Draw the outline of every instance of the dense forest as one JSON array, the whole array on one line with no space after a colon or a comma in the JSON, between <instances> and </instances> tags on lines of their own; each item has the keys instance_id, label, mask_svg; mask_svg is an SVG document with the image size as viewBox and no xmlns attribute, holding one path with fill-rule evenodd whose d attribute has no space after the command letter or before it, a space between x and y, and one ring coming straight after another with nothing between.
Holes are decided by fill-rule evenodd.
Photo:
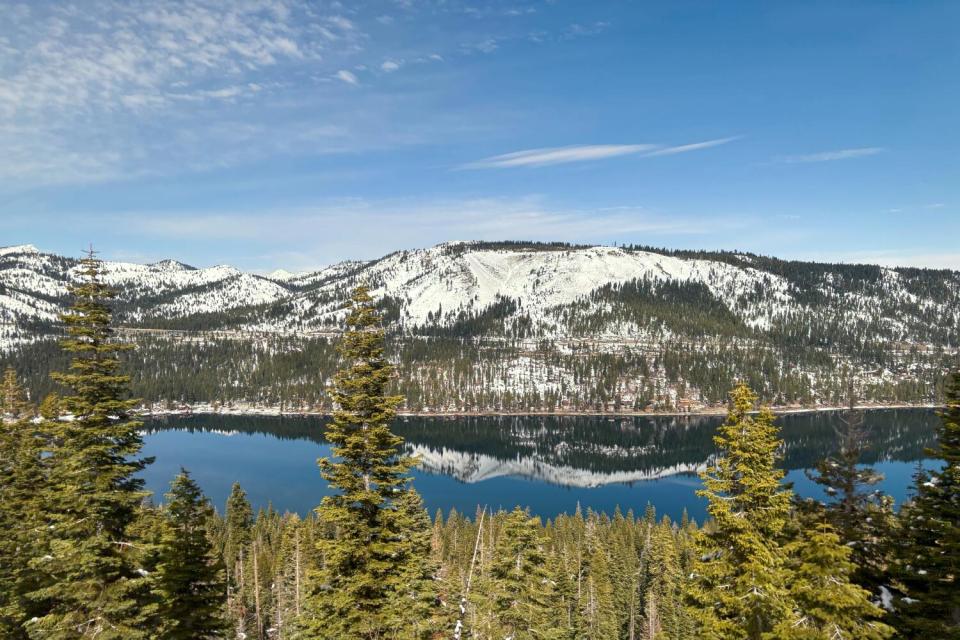
<instances>
[{"instance_id":1,"label":"dense forest","mask_svg":"<svg viewBox=\"0 0 960 640\"><path fill-rule=\"evenodd\" d=\"M478 340L446 336L402 337L386 336L396 371L395 390L404 398L403 411L432 413L584 411L614 413L657 411L685 411L722 406L731 380L745 379L767 403L778 406L844 405L849 375L860 370L858 365L838 364L817 349L801 349L806 368L784 369L779 354L734 342L676 339L648 347L637 345L610 352L599 351L591 340L554 341ZM284 411L330 411L332 406L325 389L337 365L336 338L265 334L254 337L217 334L160 335L121 329L120 333L136 347L124 361L124 371L132 377L132 394L158 409L207 404L217 407L265 406ZM957 356L949 352L929 353L908 350L887 363L889 376L857 385L858 402L884 404L933 404L941 401L947 377L944 372L957 365ZM49 375L69 362L56 340L41 340L0 353L0 367L15 367L31 397L41 399L57 388Z\"/></svg>"},{"instance_id":2,"label":"dense forest","mask_svg":"<svg viewBox=\"0 0 960 640\"><path fill-rule=\"evenodd\" d=\"M334 413L325 431L335 457L320 459L320 473L334 489L309 517L252 510L241 487L235 486L223 513L217 513L185 469L172 480L169 493L153 501L136 474L152 461L140 457L142 434L129 395L139 361L115 331L109 305L113 292L100 281L98 260L83 260L83 281L73 288L74 304L63 320L68 335L53 362L53 384L38 407L27 399L14 361L3 378L0 464L0 636L13 639L289 639L689 640L960 638L960 372L944 385L938 440L930 455L942 460L939 470L917 472L914 498L898 510L875 486L879 477L864 460L862 423L852 408L837 436L840 454L820 461L812 475L833 498L824 502L798 499L781 478L782 441L773 415L743 380L729 394L727 419L714 436L715 454L701 479L710 517L705 523L659 518L653 505L643 512L573 513L545 522L528 511L427 514L408 474L415 461L403 454L403 439L389 425L405 398L394 394L405 369L391 365L379 310L363 286L354 290L341 339L316 353L336 366L331 380L304 377L318 399L326 389ZM194 376L221 390L234 372L199 358L187 365L168 363L163 376ZM26 362L19 375L38 376ZM640 286L625 297L647 295Z\"/></svg>"}]
</instances>

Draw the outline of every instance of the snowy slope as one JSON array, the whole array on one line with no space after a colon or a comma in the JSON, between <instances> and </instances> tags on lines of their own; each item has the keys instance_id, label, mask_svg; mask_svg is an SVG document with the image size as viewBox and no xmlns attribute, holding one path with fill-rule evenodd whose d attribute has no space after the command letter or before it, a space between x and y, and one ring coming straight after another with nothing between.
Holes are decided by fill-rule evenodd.
<instances>
[{"instance_id":1,"label":"snowy slope","mask_svg":"<svg viewBox=\"0 0 960 640\"><path fill-rule=\"evenodd\" d=\"M313 281L321 284L292 299L291 311L285 320L270 320L275 328L292 328L334 323L341 313L345 289L363 281L372 287L374 296L388 296L402 303L401 323L409 327L422 326L441 312L439 324L451 324L459 312L478 313L503 297L519 301L523 313L536 323L545 322L553 310L584 300L596 287L639 279L657 282L695 283L704 286L748 326L764 330L780 319L812 311L801 299L808 297L809 291L777 274L749 266L747 259L737 265L720 261L674 257L645 251L629 251L608 246L559 250L527 249L491 250L466 243L441 245L428 249L399 252L365 265L350 264L350 268L331 267ZM825 302L813 312L828 313L839 322L868 323L879 317L891 329L899 328L902 339L910 339L904 319L889 311L900 303L918 302L896 270L884 269L883 286L869 294L835 294L828 272L818 292ZM955 325L960 319L960 273L947 271L944 280L947 299L919 301L928 311ZM609 327L613 334L629 331L629 327Z\"/></svg>"},{"instance_id":2,"label":"snowy slope","mask_svg":"<svg viewBox=\"0 0 960 640\"><path fill-rule=\"evenodd\" d=\"M861 332L882 332L887 340L912 341L918 328L934 317L947 326L960 326L960 272L936 272L935 286L918 287L911 272L882 268L879 279L861 286L840 286L850 274L825 268L813 281L793 281L778 273L753 266L753 258L719 260L683 257L611 247L544 248L530 245L502 248L476 243L449 243L426 249L396 252L375 261L347 261L310 273L275 272L267 277L245 273L226 265L197 269L172 260L145 265L125 262L104 262L103 279L118 290L117 314L120 320L148 326L152 318L170 320L201 314L223 314L223 327L287 332L334 327L343 312L343 302L352 286L364 281L377 297L386 297L399 307L399 323L410 330L432 323L438 326L451 325L463 314L478 314L505 297L519 305L513 315L527 317L540 333L562 337L566 329L557 322L558 311L576 304L577 316L604 310L589 298L601 286L639 280L655 283L691 283L703 287L745 325L763 331L783 319L811 316L826 322L845 323ZM41 252L31 245L0 248L0 322L16 324L31 320L52 322L69 304L68 286L78 278L78 261ZM602 335L634 336L646 329L621 322L601 328ZM231 317L230 310L245 309L243 316Z\"/></svg>"},{"instance_id":3,"label":"snowy slope","mask_svg":"<svg viewBox=\"0 0 960 640\"><path fill-rule=\"evenodd\" d=\"M281 284L260 276L244 273L225 264L198 270L173 259L151 264L105 261L102 266L102 280L118 292L117 306L120 317L138 322L152 317L175 318L200 313L218 312L243 307L271 304L290 296L290 290ZM31 245L0 248L0 322L14 322L31 320L54 321L69 305L69 286L80 279L82 269L77 260L42 253Z\"/></svg>"}]
</instances>

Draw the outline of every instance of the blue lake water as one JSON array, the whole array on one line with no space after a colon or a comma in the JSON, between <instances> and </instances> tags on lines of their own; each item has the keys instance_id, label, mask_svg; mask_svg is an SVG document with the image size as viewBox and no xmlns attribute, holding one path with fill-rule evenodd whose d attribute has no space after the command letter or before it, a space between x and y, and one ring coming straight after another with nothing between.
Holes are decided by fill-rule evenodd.
<instances>
[{"instance_id":1,"label":"blue lake water","mask_svg":"<svg viewBox=\"0 0 960 640\"><path fill-rule=\"evenodd\" d=\"M546 518L581 507L611 513L615 509L642 511L650 501L659 512L678 519L685 508L691 517L703 520L706 503L694 494L701 484L696 474L714 451L712 437L722 420L718 417L527 417L410 418L397 420L393 429L405 438L407 451L421 459L413 480L430 510L473 512L480 506L509 509L519 504ZM328 490L317 469L316 458L331 455L323 436L325 418L310 417L203 416L153 418L146 422L145 454L157 459L143 474L149 488L159 497L182 466L190 471L217 507L222 509L233 482L240 482L254 506L308 513ZM870 429L870 446L863 459L886 476L880 487L901 503L907 498L918 461L930 466L923 450L933 445L937 416L928 409L865 411L865 423ZM783 465L798 494L821 497L821 490L803 472L834 451L839 414L823 413L782 415L778 420L785 443Z\"/></svg>"}]
</instances>

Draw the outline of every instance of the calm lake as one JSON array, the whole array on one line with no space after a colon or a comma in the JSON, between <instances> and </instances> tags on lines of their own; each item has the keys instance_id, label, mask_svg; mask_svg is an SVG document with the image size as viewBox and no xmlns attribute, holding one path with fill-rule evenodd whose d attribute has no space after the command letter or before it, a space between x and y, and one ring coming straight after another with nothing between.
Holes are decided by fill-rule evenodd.
<instances>
[{"instance_id":1,"label":"calm lake","mask_svg":"<svg viewBox=\"0 0 960 640\"><path fill-rule=\"evenodd\" d=\"M701 484L696 474L714 451L712 439L721 417L535 417L405 418L397 421L393 429L405 438L408 452L421 458L414 480L430 511L455 509L472 514L479 506L509 509L519 504L546 518L581 507L611 513L616 506L641 512L649 501L661 513L678 519L685 508L698 521L705 516L704 502L694 494ZM200 415L148 419L144 454L157 459L143 474L149 487L159 498L181 466L189 470L221 511L234 481L241 482L255 508L272 504L277 510L308 513L328 490L317 469L316 458L331 454L323 438L324 417L254 417ZM865 411L872 446L863 459L885 475L881 488L901 503L909 494L912 476L927 447L933 445L937 417L931 409ZM822 413L781 415L778 420L785 442L784 465L798 493L808 496L822 496L819 487L807 479L803 471L834 451L840 413Z\"/></svg>"}]
</instances>

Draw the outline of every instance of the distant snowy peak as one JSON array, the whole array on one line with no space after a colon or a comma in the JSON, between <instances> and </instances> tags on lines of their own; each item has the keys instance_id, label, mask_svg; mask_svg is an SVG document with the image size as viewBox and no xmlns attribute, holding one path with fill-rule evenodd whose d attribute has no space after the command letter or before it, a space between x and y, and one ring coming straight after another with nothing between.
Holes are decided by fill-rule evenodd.
<instances>
[{"instance_id":1,"label":"distant snowy peak","mask_svg":"<svg viewBox=\"0 0 960 640\"><path fill-rule=\"evenodd\" d=\"M168 259L153 263L147 266L163 271L194 271L196 268L173 259Z\"/></svg>"},{"instance_id":2,"label":"distant snowy peak","mask_svg":"<svg viewBox=\"0 0 960 640\"><path fill-rule=\"evenodd\" d=\"M265 275L266 278L271 280L283 282L289 281L302 276L306 274L302 272L291 272L281 268L270 272Z\"/></svg>"},{"instance_id":3,"label":"distant snowy peak","mask_svg":"<svg viewBox=\"0 0 960 640\"><path fill-rule=\"evenodd\" d=\"M0 256L19 254L39 254L40 252L33 244L25 244L23 245L19 245L3 247L0 247Z\"/></svg>"}]
</instances>

